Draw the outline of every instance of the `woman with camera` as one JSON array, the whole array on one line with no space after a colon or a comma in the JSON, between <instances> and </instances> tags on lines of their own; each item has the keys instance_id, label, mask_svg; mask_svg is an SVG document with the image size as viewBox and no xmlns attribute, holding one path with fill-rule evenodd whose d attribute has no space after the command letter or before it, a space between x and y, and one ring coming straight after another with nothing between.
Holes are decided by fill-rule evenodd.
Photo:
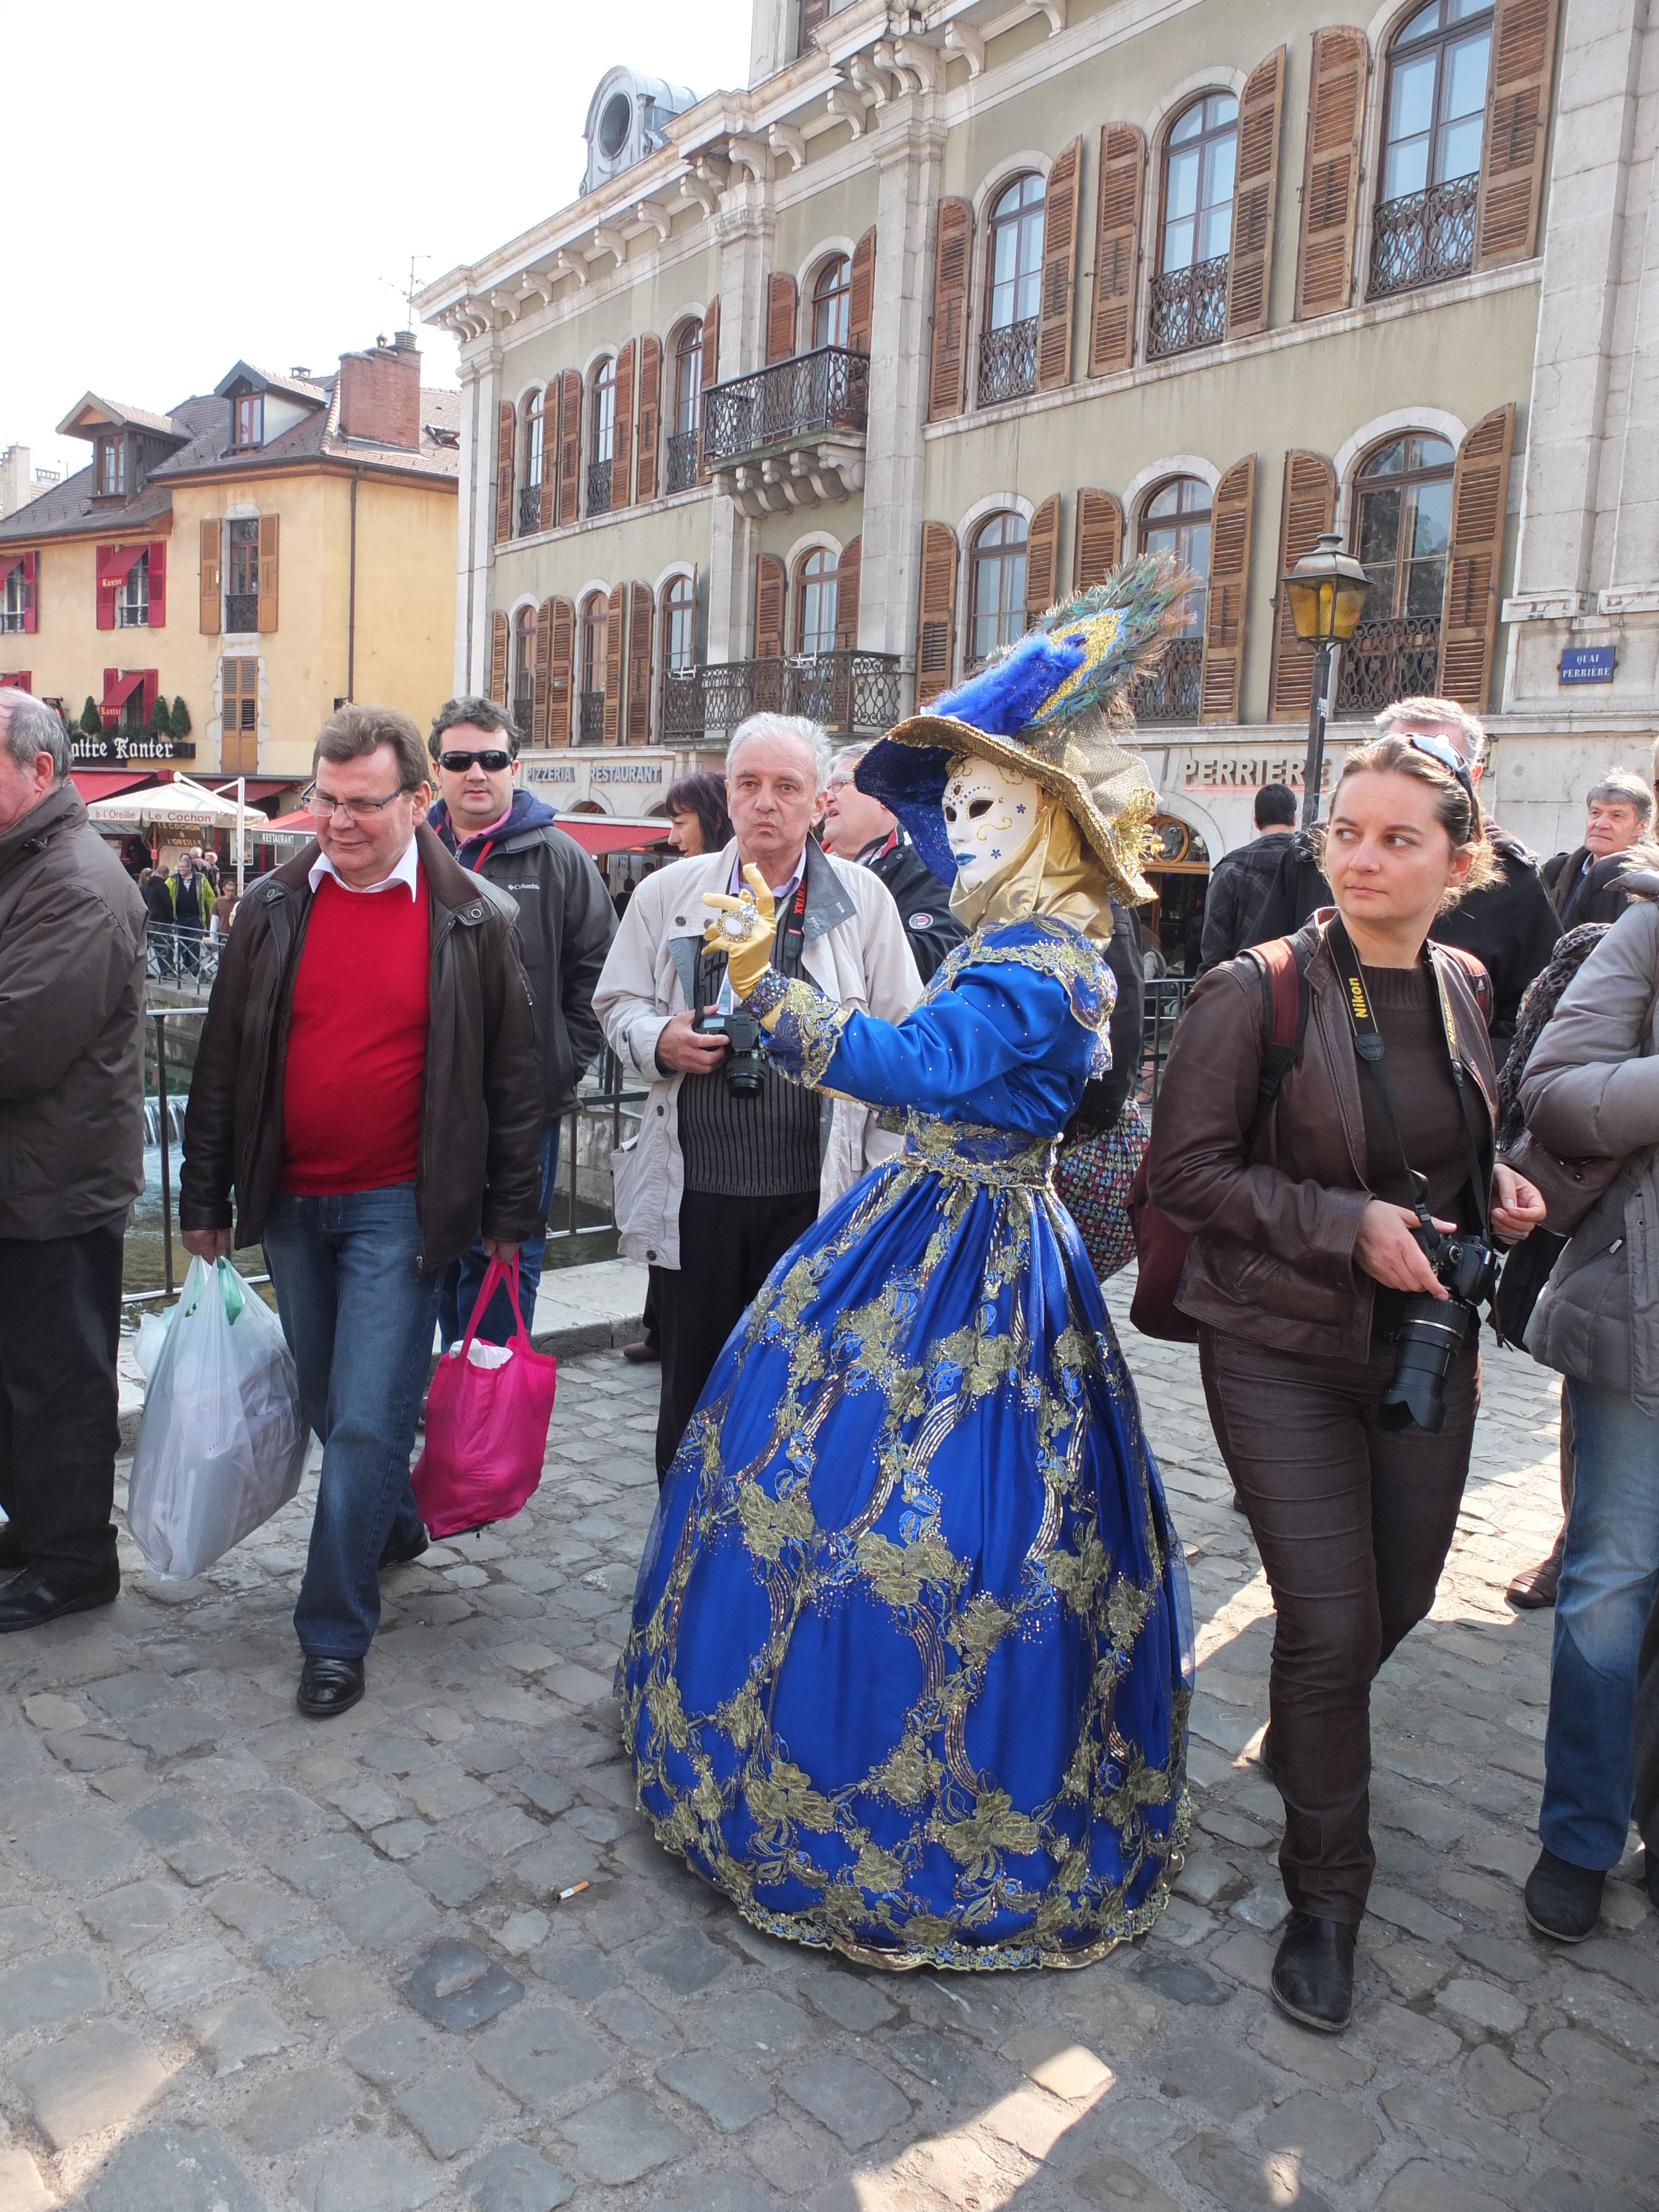
<instances>
[{"instance_id":1,"label":"woman with camera","mask_svg":"<svg viewBox=\"0 0 1659 2212\"><path fill-rule=\"evenodd\" d=\"M1334 901L1291 940L1303 995L1298 1050L1264 1115L1259 1109L1273 1024L1263 998L1271 963L1250 951L1204 977L1178 1026L1158 1103L1148 1163L1151 1196L1176 1226L1195 1233L1177 1302L1199 1325L1201 1371L1215 1436L1255 1534L1278 1613L1262 1759L1285 1804L1280 1865L1291 1910L1271 1982L1279 2008L1308 2027L1338 2033L1351 2013L1355 1937L1370 1887L1369 1686L1380 1664L1430 1608L1455 1526L1479 1400L1478 1301L1492 1279L1486 1245L1524 1236L1545 1211L1534 1188L1494 1160L1496 1077L1477 988L1485 974L1469 957L1428 942L1435 916L1491 875L1493 862L1466 766L1443 739L1389 737L1349 752L1333 799L1322 857Z\"/></svg>"}]
</instances>

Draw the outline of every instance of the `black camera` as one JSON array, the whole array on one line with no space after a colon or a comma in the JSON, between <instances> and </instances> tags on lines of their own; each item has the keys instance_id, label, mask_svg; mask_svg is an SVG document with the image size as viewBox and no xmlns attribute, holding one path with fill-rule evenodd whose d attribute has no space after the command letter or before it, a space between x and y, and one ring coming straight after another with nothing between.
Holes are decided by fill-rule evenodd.
<instances>
[{"instance_id":1,"label":"black camera","mask_svg":"<svg viewBox=\"0 0 1659 2212\"><path fill-rule=\"evenodd\" d=\"M693 1031L723 1036L729 1048L723 1069L727 1094L734 1097L757 1097L763 1090L763 1063L761 1048L762 1029L758 1018L739 1008L726 1012L707 1007L694 1016Z\"/></svg>"},{"instance_id":2,"label":"black camera","mask_svg":"<svg viewBox=\"0 0 1659 2212\"><path fill-rule=\"evenodd\" d=\"M1499 1262L1490 1247L1478 1236L1437 1231L1425 1207L1417 1207L1420 1226L1412 1232L1449 1297L1443 1301L1425 1293L1407 1297L1397 1338L1395 1371L1378 1403L1377 1420L1384 1430L1396 1433L1413 1424L1431 1433L1438 1433L1445 1420L1444 1380L1470 1328L1480 1328L1479 1306L1496 1293Z\"/></svg>"}]
</instances>

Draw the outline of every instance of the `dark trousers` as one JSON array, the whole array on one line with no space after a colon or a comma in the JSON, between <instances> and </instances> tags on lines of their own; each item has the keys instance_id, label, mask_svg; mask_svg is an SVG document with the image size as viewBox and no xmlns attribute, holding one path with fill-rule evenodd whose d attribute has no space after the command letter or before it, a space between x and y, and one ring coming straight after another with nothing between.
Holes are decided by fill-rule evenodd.
<instances>
[{"instance_id":1,"label":"dark trousers","mask_svg":"<svg viewBox=\"0 0 1659 2212\"><path fill-rule=\"evenodd\" d=\"M118 1223L77 1235L38 1241L0 1239L0 1500L27 1565L65 1589L102 1579L116 1564L116 1534L111 1520L118 1433L117 1367L125 1223Z\"/></svg>"},{"instance_id":2,"label":"dark trousers","mask_svg":"<svg viewBox=\"0 0 1659 2212\"><path fill-rule=\"evenodd\" d=\"M1659 1593L1656 1593L1639 1650L1635 1698L1633 1739L1633 1816L1652 1863L1659 1863Z\"/></svg>"},{"instance_id":3,"label":"dark trousers","mask_svg":"<svg viewBox=\"0 0 1659 2212\"><path fill-rule=\"evenodd\" d=\"M1362 1918L1376 1859L1369 1834L1370 1685L1382 1662L1430 1609L1454 1534L1480 1393L1478 1346L1468 1342L1446 1380L1446 1425L1437 1437L1414 1427L1394 1435L1376 1425L1376 1405L1395 1368L1393 1348L1376 1350L1367 1362L1338 1362L1266 1349L1206 1328L1200 1328L1200 1370L1215 1437L1247 1511L1274 1601L1276 1620L1268 1693L1273 1778L1285 1804L1285 1827L1279 1863L1291 1907L1355 1928Z\"/></svg>"},{"instance_id":4,"label":"dark trousers","mask_svg":"<svg viewBox=\"0 0 1659 2212\"><path fill-rule=\"evenodd\" d=\"M661 1364L661 1395L656 1450L659 1484L665 1478L691 1415L727 1339L780 1258L817 1218L818 1193L751 1198L684 1192L679 1211L680 1268L659 1270L659 1325Z\"/></svg>"}]
</instances>

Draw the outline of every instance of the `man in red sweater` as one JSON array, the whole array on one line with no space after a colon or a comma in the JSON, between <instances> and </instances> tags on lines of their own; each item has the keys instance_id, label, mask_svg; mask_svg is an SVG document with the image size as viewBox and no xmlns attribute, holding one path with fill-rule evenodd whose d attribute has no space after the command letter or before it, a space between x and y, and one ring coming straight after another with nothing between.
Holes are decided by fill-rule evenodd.
<instances>
[{"instance_id":1,"label":"man in red sweater","mask_svg":"<svg viewBox=\"0 0 1659 2212\"><path fill-rule=\"evenodd\" d=\"M192 1079L180 1182L180 1226L187 1249L213 1261L237 1244L263 1243L308 1419L325 1448L307 1566L294 1618L304 1657L297 1703L313 1717L343 1713L364 1694L364 1658L379 1621L378 1570L416 1557L428 1542L409 1485L410 1451L428 1370L441 1272L481 1235L486 1251L507 1259L541 1224L542 1076L513 900L461 868L423 823L431 796L424 743L410 718L389 708L340 708L319 734L308 799L317 842L246 893L216 981Z\"/></svg>"}]
</instances>

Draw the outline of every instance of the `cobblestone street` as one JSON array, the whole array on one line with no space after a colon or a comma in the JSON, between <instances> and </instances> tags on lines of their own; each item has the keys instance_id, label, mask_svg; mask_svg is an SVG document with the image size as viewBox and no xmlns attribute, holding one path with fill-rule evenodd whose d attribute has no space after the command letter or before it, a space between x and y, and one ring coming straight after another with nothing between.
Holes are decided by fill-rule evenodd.
<instances>
[{"instance_id":1,"label":"cobblestone street","mask_svg":"<svg viewBox=\"0 0 1659 2212\"><path fill-rule=\"evenodd\" d=\"M1355 2025L1330 2041L1280 2021L1264 1994L1282 1899L1274 1863L1279 1801L1255 1770L1272 1619L1246 1525L1232 1510L1203 1412L1194 1353L1142 1340L1121 1328L1191 1563L1200 1662L1190 1759L1198 1823L1178 1893L1151 1938L1077 1974L884 1978L757 1936L649 1838L617 1746L611 1680L654 1490L649 1458L658 1374L598 1352L564 1364L544 1486L520 1519L391 1576L365 1703L337 1723L301 1720L290 1613L313 1490L199 1583L161 1584L122 1538L129 1584L116 1607L0 1645L0 2212L74 2203L96 2212L402 2212L407 2207L742 2212L787 2203L831 2212L1384 2207L1398 2212L1620 2212L1659 2203L1659 1925L1626 1861L1594 1941L1562 1953L1528 1935L1518 1887L1534 1856L1552 1615L1515 1616L1501 1599L1505 1577L1547 1546L1556 1515L1556 1382L1517 1353L1487 1351L1487 1396L1458 1544L1434 1613L1387 1669L1375 1698L1378 1875L1362 1941Z\"/></svg>"}]
</instances>

